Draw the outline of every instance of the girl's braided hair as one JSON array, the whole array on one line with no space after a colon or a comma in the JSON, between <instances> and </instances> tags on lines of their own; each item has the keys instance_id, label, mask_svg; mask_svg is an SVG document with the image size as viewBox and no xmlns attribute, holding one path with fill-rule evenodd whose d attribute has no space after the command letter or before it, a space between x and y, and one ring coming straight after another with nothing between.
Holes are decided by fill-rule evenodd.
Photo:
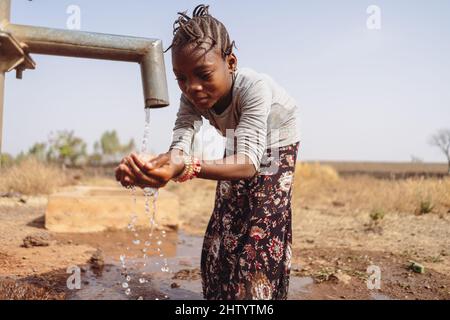
<instances>
[{"instance_id":1,"label":"girl's braided hair","mask_svg":"<svg viewBox=\"0 0 450 320\"><path fill-rule=\"evenodd\" d=\"M209 14L208 10L210 6L201 4L194 9L192 17L187 16L187 11L183 12L178 12L179 17L173 24L173 36L172 44L163 52L167 52L170 48L178 48L191 43L196 43L197 47L202 45L204 43L209 43L211 49L217 45L224 58L232 53L233 47L236 47L234 41L230 41L230 38L225 26L218 20Z\"/></svg>"}]
</instances>

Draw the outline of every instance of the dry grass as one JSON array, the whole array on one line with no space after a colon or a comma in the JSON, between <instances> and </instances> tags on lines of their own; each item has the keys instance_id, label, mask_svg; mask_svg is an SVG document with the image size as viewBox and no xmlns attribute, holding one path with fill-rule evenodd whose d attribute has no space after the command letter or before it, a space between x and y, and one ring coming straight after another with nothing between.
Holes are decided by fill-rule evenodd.
<instances>
[{"instance_id":1,"label":"dry grass","mask_svg":"<svg viewBox=\"0 0 450 320\"><path fill-rule=\"evenodd\" d=\"M313 181L322 183L335 182L339 180L339 175L336 170L332 167L327 165L321 165L318 163L300 163L296 165L296 171L295 173L298 178L303 181L309 182Z\"/></svg>"},{"instance_id":2,"label":"dry grass","mask_svg":"<svg viewBox=\"0 0 450 320\"><path fill-rule=\"evenodd\" d=\"M399 162L394 163L392 162L351 162L329 161L321 161L320 164L330 166L340 172L350 173L354 172L365 173L372 173L376 172L394 174L406 173L437 174L446 174L448 169L447 163L417 163L407 162L403 163Z\"/></svg>"},{"instance_id":3,"label":"dry grass","mask_svg":"<svg viewBox=\"0 0 450 320\"><path fill-rule=\"evenodd\" d=\"M372 212L377 209L387 212L423 214L434 212L442 215L447 213L450 209L450 178L439 179L435 178L413 178L401 180L383 180L364 175L341 178L332 167L313 164L298 164L296 170L296 174L293 199L301 205L309 205L320 204L345 207L347 211L363 211Z\"/></svg>"},{"instance_id":4,"label":"dry grass","mask_svg":"<svg viewBox=\"0 0 450 320\"><path fill-rule=\"evenodd\" d=\"M328 196L324 194L324 190L333 190L340 180L339 173L330 166L326 166L316 163L312 164L308 163L300 163L296 165L294 184L293 187L293 197L294 207L297 202L299 202L303 205L325 201L327 202Z\"/></svg>"},{"instance_id":5,"label":"dry grass","mask_svg":"<svg viewBox=\"0 0 450 320\"><path fill-rule=\"evenodd\" d=\"M90 177L86 177L82 178L79 184L82 185L92 186L103 187L115 187L119 185L119 183L111 178L99 176L94 176Z\"/></svg>"},{"instance_id":6,"label":"dry grass","mask_svg":"<svg viewBox=\"0 0 450 320\"><path fill-rule=\"evenodd\" d=\"M1 170L0 173L1 178L0 183L0 192L16 192L27 195L38 195L49 194L54 191L59 187L70 184L71 180L69 178L59 167L41 162L33 158L27 158L18 164Z\"/></svg>"}]
</instances>

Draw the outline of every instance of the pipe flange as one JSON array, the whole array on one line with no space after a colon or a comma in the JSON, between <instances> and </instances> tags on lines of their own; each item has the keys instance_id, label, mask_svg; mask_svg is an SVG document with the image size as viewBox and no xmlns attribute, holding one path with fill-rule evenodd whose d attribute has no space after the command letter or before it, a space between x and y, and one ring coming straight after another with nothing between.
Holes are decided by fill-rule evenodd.
<instances>
[{"instance_id":1,"label":"pipe flange","mask_svg":"<svg viewBox=\"0 0 450 320\"><path fill-rule=\"evenodd\" d=\"M17 40L9 33L0 31L0 72L8 72L14 69L17 71L17 78L21 79L21 75L24 70L29 69L35 69L36 65L34 61L31 57L26 51L26 45L21 43Z\"/></svg>"}]
</instances>

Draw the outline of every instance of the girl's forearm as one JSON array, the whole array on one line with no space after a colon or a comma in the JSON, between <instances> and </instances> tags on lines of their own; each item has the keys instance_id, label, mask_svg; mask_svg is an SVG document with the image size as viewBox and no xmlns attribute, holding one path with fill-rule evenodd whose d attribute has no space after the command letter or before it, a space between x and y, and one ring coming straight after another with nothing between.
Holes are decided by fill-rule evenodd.
<instances>
[{"instance_id":1,"label":"girl's forearm","mask_svg":"<svg viewBox=\"0 0 450 320\"><path fill-rule=\"evenodd\" d=\"M232 180L247 179L252 177L256 174L256 170L254 166L250 160L246 155L236 154L223 159L213 160L205 160L201 161L201 170L197 178L212 180ZM179 155L183 155L183 151L179 150L172 149L171 151Z\"/></svg>"},{"instance_id":2,"label":"girl's forearm","mask_svg":"<svg viewBox=\"0 0 450 320\"><path fill-rule=\"evenodd\" d=\"M253 177L256 173L255 167L247 156L243 155L233 155L226 158L217 160L212 160L202 161L201 164L202 165L201 170L198 176L200 178L212 180L232 180L247 179Z\"/></svg>"}]
</instances>

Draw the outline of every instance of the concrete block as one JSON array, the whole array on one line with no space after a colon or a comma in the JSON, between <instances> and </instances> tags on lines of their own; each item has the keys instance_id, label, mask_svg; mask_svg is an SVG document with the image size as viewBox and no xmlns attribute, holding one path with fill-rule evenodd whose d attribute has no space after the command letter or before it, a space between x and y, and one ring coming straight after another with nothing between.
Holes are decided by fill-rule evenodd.
<instances>
[{"instance_id":1,"label":"concrete block","mask_svg":"<svg viewBox=\"0 0 450 320\"><path fill-rule=\"evenodd\" d=\"M136 189L136 204L134 201L131 190L118 187L77 186L68 188L49 196L45 216L45 227L51 232L76 233L101 232L110 229L126 229L131 221L132 215L134 211L137 217L135 225L138 228L150 228L150 217L153 211L153 198L149 197L150 215L145 212L145 198L141 189ZM176 195L160 188L156 203L155 221L161 229L176 229L180 227L179 210L179 202Z\"/></svg>"}]
</instances>

